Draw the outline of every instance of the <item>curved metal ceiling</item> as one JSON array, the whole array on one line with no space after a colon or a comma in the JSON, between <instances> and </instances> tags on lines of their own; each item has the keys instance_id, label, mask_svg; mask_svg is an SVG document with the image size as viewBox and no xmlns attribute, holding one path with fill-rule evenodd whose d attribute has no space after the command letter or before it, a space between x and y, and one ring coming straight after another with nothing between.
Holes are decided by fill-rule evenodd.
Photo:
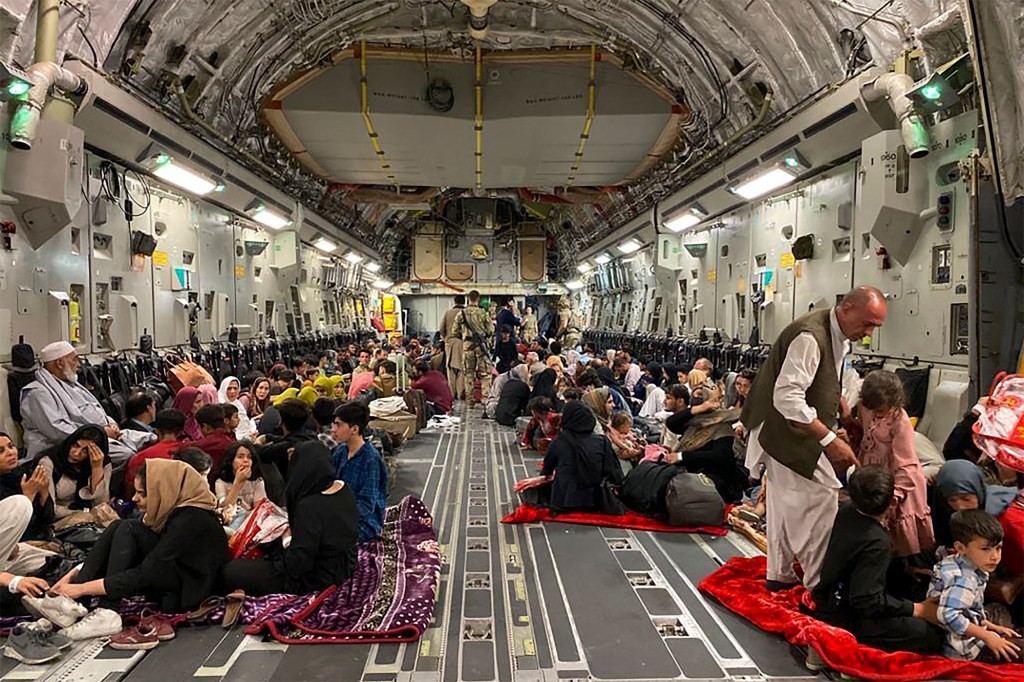
<instances>
[{"instance_id":1,"label":"curved metal ceiling","mask_svg":"<svg viewBox=\"0 0 1024 682\"><path fill-rule=\"evenodd\" d=\"M661 83L693 111L671 160L676 169L712 150L756 117L767 90L772 92L770 124L870 63L888 65L904 47L916 42L914 30L942 15L956 0L499 0L490 10L491 31L482 44L486 51L596 46L619 55L628 66ZM258 156L279 172L272 180L301 199L354 215L339 193L325 193L324 182L303 170L269 132L259 115L260 103L279 84L297 73L323 64L334 52L358 42L422 50L443 50L470 58L475 45L467 32L468 8L459 0L93 0L91 9L65 13L64 48L82 59L97 61L126 85L189 126L165 74L180 77L192 109L216 132L219 140L203 129L196 132L224 148L232 146ZM655 172L606 204L576 208L559 219L591 223L587 229L563 233L565 251L576 251L578 241L594 241L624 222L644 201L668 191L676 176ZM408 213L363 205L356 227L382 251L401 231L390 228L412 220ZM23 31L19 53L28 54L32 31Z\"/></svg>"}]
</instances>

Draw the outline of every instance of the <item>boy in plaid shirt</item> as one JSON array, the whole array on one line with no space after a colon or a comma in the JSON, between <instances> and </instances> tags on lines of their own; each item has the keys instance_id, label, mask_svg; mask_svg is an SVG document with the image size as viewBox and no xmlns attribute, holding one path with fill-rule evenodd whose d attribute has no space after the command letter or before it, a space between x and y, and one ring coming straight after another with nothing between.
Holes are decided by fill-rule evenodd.
<instances>
[{"instance_id":1,"label":"boy in plaid shirt","mask_svg":"<svg viewBox=\"0 0 1024 682\"><path fill-rule=\"evenodd\" d=\"M1020 656L1021 639L1013 629L993 624L987 619L984 609L984 594L989 575L997 568L1001 558L1003 530L996 518L978 508L956 512L951 519L950 526L955 552L934 566L927 598L939 597L938 620L947 631L947 641L942 653L949 658L971 660L978 658L984 662L1016 661Z\"/></svg>"}]
</instances>

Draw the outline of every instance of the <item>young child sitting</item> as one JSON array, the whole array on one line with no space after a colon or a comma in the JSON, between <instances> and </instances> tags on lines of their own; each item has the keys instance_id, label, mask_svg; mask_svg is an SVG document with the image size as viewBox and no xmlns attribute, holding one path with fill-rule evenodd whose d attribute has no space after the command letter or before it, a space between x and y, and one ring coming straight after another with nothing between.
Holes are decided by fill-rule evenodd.
<instances>
[{"instance_id":1,"label":"young child sitting","mask_svg":"<svg viewBox=\"0 0 1024 682\"><path fill-rule=\"evenodd\" d=\"M1003 529L995 517L979 509L968 509L954 513L949 523L955 551L937 564L934 568L928 591L928 598L938 597L938 621L948 633L942 653L949 658L987 662L1014 661L1020 659L1020 648L1024 643L1016 632L1009 628L993 624L987 619L984 608L984 593L989 576L999 565L1002 549Z\"/></svg>"},{"instance_id":2,"label":"young child sitting","mask_svg":"<svg viewBox=\"0 0 1024 682\"><path fill-rule=\"evenodd\" d=\"M644 452L644 446L632 431L633 420L629 413L620 411L613 414L610 421L611 428L607 434L614 445L618 446L617 453L619 458L631 460L642 456Z\"/></svg>"},{"instance_id":3,"label":"young child sitting","mask_svg":"<svg viewBox=\"0 0 1024 682\"><path fill-rule=\"evenodd\" d=\"M548 397L539 396L530 399L527 406L531 419L520 441L520 447L527 448L535 447L544 454L550 441L560 433L561 414L553 411L552 402ZM537 435L538 428L541 433Z\"/></svg>"},{"instance_id":4,"label":"young child sitting","mask_svg":"<svg viewBox=\"0 0 1024 682\"><path fill-rule=\"evenodd\" d=\"M892 596L887 590L886 577L892 554L892 543L884 525L895 506L894 475L886 468L876 465L860 467L851 475L848 485L851 500L839 510L826 551L819 582L812 592L816 616L823 621L848 630L862 643L889 651L908 651L926 654L940 653L943 640L942 630L926 621L935 619L935 601L918 603ZM822 669L824 665L812 648L806 665L813 670Z\"/></svg>"},{"instance_id":5,"label":"young child sitting","mask_svg":"<svg viewBox=\"0 0 1024 682\"><path fill-rule=\"evenodd\" d=\"M895 508L887 523L896 557L907 557L935 548L935 539L927 497L927 483L915 449L914 429L903 407L905 400L902 382L894 372L880 370L869 373L862 384L858 414L863 433L860 444L859 459L863 465L877 464L889 469L895 477Z\"/></svg>"}]
</instances>

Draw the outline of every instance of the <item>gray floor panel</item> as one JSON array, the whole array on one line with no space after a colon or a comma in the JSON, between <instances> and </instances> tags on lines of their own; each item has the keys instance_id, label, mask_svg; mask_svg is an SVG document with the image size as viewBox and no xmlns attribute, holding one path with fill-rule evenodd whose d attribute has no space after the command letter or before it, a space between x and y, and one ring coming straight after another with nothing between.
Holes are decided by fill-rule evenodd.
<instances>
[{"instance_id":1,"label":"gray floor panel","mask_svg":"<svg viewBox=\"0 0 1024 682\"><path fill-rule=\"evenodd\" d=\"M334 682L361 679L372 645L367 644L339 645L291 645L284 653L268 682Z\"/></svg>"},{"instance_id":2,"label":"gray floor panel","mask_svg":"<svg viewBox=\"0 0 1024 682\"><path fill-rule=\"evenodd\" d=\"M667 638L666 643L679 665L685 677L691 679L717 679L724 678L725 674L716 661L704 642L699 639L691 638Z\"/></svg>"},{"instance_id":3,"label":"gray floor panel","mask_svg":"<svg viewBox=\"0 0 1024 682\"><path fill-rule=\"evenodd\" d=\"M648 549L659 568L675 589L691 616L697 620L709 642L722 657L731 658L739 656L739 652L723 630L712 618L699 597L685 581L679 579L678 574L669 557L677 559L676 564L681 567L691 580L691 584L695 586L689 568L694 560L714 564L700 549L687 534L664 534L661 540L673 540L674 544L666 546L655 540L654 536L640 534L640 542ZM692 558L686 554L680 557L667 556L661 552L661 547L683 547L687 552L692 551L699 553ZM699 572L698 580L711 571Z\"/></svg>"},{"instance_id":4,"label":"gray floor panel","mask_svg":"<svg viewBox=\"0 0 1024 682\"><path fill-rule=\"evenodd\" d=\"M534 556L537 568L537 575L546 610L542 611L551 629L558 661L567 662L581 661L576 644L569 615L566 611L564 598L559 589L558 580L555 570L555 563L547 544L545 529L539 528L531 528L529 534L535 552ZM560 526L551 526L560 530Z\"/></svg>"},{"instance_id":5,"label":"gray floor panel","mask_svg":"<svg viewBox=\"0 0 1024 682\"><path fill-rule=\"evenodd\" d=\"M282 661L284 652L276 651L248 651L241 654L221 680L223 682L270 682L278 666ZM283 681L289 678L276 678ZM298 680L298 677L293 677L292 680ZM149 680L143 677L139 680Z\"/></svg>"},{"instance_id":6,"label":"gray floor panel","mask_svg":"<svg viewBox=\"0 0 1024 682\"><path fill-rule=\"evenodd\" d=\"M408 494L421 495L432 512L445 559L435 618L421 641L408 644L287 646L243 635L243 629L183 628L177 638L144 655L133 670L108 675L104 682L165 682L192 681L299 682L315 681L412 682L502 682L582 679L629 680L756 678L811 678L783 640L762 632L696 593L696 584L722 562L745 552L727 538L668 534L558 524L512 526L498 521L519 502L510 487L517 478L536 475L541 456L517 449L513 432L481 419L479 408L468 419L461 407L464 423L445 432L423 432L402 447L390 496L393 503ZM33 679L50 682L57 666L32 670L7 659L0 660L0 682ZM100 659L130 658L133 653L82 648L81 674L102 670ZM628 576L649 576L653 584L633 587ZM468 579L484 583L469 589Z\"/></svg>"},{"instance_id":7,"label":"gray floor panel","mask_svg":"<svg viewBox=\"0 0 1024 682\"><path fill-rule=\"evenodd\" d=\"M635 590L647 611L653 615L670 615L679 613L679 607L674 599L668 590L660 588L643 588Z\"/></svg>"},{"instance_id":8,"label":"gray floor panel","mask_svg":"<svg viewBox=\"0 0 1024 682\"><path fill-rule=\"evenodd\" d=\"M674 678L680 674L679 669L622 571L611 560L609 548L598 528L572 525L563 533L554 533L550 537L554 558L558 564L568 600L592 676L605 679L619 679L637 676L649 679Z\"/></svg>"}]
</instances>

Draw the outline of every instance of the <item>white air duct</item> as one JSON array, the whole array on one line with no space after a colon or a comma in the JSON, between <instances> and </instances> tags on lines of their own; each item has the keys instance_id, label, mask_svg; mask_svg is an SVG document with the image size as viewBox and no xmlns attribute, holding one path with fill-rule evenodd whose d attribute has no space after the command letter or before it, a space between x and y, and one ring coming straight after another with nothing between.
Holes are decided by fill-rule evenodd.
<instances>
[{"instance_id":1,"label":"white air duct","mask_svg":"<svg viewBox=\"0 0 1024 682\"><path fill-rule=\"evenodd\" d=\"M877 102L887 98L890 107L898 120L902 138L910 158L922 158L928 154L930 139L922 116L914 111L912 101L905 95L915 84L914 80L907 74L889 72L864 85L861 95L866 102Z\"/></svg>"},{"instance_id":2,"label":"white air duct","mask_svg":"<svg viewBox=\"0 0 1024 682\"><path fill-rule=\"evenodd\" d=\"M489 10L499 0L462 0L463 4L467 6L470 11L469 24L469 33L472 38L476 40L483 40L488 34L490 30Z\"/></svg>"}]
</instances>

